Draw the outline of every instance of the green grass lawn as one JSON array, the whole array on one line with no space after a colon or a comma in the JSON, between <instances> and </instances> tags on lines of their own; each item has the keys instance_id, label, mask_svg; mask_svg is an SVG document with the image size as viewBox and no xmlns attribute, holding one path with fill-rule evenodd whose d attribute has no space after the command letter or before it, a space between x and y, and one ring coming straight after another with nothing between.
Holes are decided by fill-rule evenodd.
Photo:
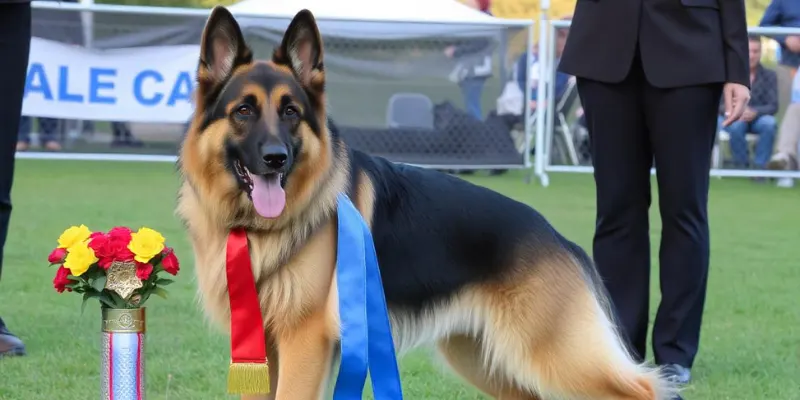
<instances>
[{"instance_id":1,"label":"green grass lawn","mask_svg":"<svg viewBox=\"0 0 800 400\"><path fill-rule=\"evenodd\" d=\"M177 181L174 165L165 164L44 161L21 160L13 194L15 205L0 291L0 313L13 330L26 341L29 357L0 360L0 400L68 399L79 400L97 398L99 387L100 306L89 306L81 318L79 296L72 293L57 294L50 285L56 268L48 268L46 258L62 230L73 224L85 224L94 230L106 230L115 225L148 226L161 231L183 261L183 269L170 289L169 301L154 297L148 302L147 387L148 399L224 399L229 346L227 339L205 321L196 300L191 251L182 227L173 214ZM712 265L701 350L694 371L694 382L685 392L687 399L800 400L800 190L787 190L736 179L713 180L711 193ZM567 237L590 249L594 214L594 186L590 175L554 174L548 189L522 183L522 174L513 173L499 177L477 177L469 179L539 208ZM440 400L485 398L460 384L459 380L428 361L425 351L406 356L401 365L406 399ZM657 249L660 228L657 211L652 210L652 244ZM657 293L652 308L654 316Z\"/></svg>"}]
</instances>

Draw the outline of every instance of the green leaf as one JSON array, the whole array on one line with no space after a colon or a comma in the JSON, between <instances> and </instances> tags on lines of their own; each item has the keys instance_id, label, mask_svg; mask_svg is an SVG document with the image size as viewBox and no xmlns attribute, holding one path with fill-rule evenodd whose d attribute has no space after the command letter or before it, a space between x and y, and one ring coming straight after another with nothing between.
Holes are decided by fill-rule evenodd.
<instances>
[{"instance_id":1,"label":"green leaf","mask_svg":"<svg viewBox=\"0 0 800 400\"><path fill-rule=\"evenodd\" d=\"M83 294L83 299L81 307L81 315L83 315L87 301L92 298L96 298L100 297L99 293L93 292L87 292Z\"/></svg>"},{"instance_id":2,"label":"green leaf","mask_svg":"<svg viewBox=\"0 0 800 400\"><path fill-rule=\"evenodd\" d=\"M161 262L163 258L164 257L160 254L159 254L155 256L148 262L155 267L160 265Z\"/></svg>"},{"instance_id":3,"label":"green leaf","mask_svg":"<svg viewBox=\"0 0 800 400\"><path fill-rule=\"evenodd\" d=\"M110 308L117 308L112 299L106 294L102 294L99 298L100 302Z\"/></svg>"},{"instance_id":4,"label":"green leaf","mask_svg":"<svg viewBox=\"0 0 800 400\"><path fill-rule=\"evenodd\" d=\"M174 280L165 278L161 278L157 280L156 279L155 284L158 285L165 286L170 284L174 282Z\"/></svg>"},{"instance_id":5,"label":"green leaf","mask_svg":"<svg viewBox=\"0 0 800 400\"><path fill-rule=\"evenodd\" d=\"M151 265L153 265L154 268L152 272L151 276L156 276L159 272L164 271L164 270L161 264L160 263L156 264L152 264L152 262Z\"/></svg>"},{"instance_id":6,"label":"green leaf","mask_svg":"<svg viewBox=\"0 0 800 400\"><path fill-rule=\"evenodd\" d=\"M109 298L114 305L112 308L126 308L126 301L119 296L116 292L111 291L107 292L106 292Z\"/></svg>"},{"instance_id":7,"label":"green leaf","mask_svg":"<svg viewBox=\"0 0 800 400\"><path fill-rule=\"evenodd\" d=\"M164 299L167 299L168 292L164 289L159 287L156 287L153 291L153 293Z\"/></svg>"},{"instance_id":8,"label":"green leaf","mask_svg":"<svg viewBox=\"0 0 800 400\"><path fill-rule=\"evenodd\" d=\"M84 277L87 279L93 280L105 275L105 271L104 271L100 268L96 266L93 266L82 275Z\"/></svg>"},{"instance_id":9,"label":"green leaf","mask_svg":"<svg viewBox=\"0 0 800 400\"><path fill-rule=\"evenodd\" d=\"M140 307L142 307L150 296L152 292L153 291L143 291L141 294L141 298L139 304Z\"/></svg>"},{"instance_id":10,"label":"green leaf","mask_svg":"<svg viewBox=\"0 0 800 400\"><path fill-rule=\"evenodd\" d=\"M91 285L93 289L99 292L101 292L104 290L107 278L106 276L100 276L92 281Z\"/></svg>"},{"instance_id":11,"label":"green leaf","mask_svg":"<svg viewBox=\"0 0 800 400\"><path fill-rule=\"evenodd\" d=\"M84 275L79 276L75 276L70 274L70 275L67 276L68 279L77 281L82 283L88 285L89 283Z\"/></svg>"}]
</instances>

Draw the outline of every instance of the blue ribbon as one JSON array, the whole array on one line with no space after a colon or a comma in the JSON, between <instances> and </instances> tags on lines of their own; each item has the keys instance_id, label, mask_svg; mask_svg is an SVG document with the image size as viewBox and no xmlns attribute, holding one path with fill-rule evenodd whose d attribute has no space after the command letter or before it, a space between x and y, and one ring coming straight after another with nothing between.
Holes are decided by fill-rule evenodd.
<instances>
[{"instance_id":1,"label":"blue ribbon","mask_svg":"<svg viewBox=\"0 0 800 400\"><path fill-rule=\"evenodd\" d=\"M371 232L358 211L346 195L340 194L338 200L338 236L336 268L341 328L341 362L334 392L334 400L361 400L368 370L369 371L375 400L403 400L402 392L393 339L378 264Z\"/></svg>"}]
</instances>

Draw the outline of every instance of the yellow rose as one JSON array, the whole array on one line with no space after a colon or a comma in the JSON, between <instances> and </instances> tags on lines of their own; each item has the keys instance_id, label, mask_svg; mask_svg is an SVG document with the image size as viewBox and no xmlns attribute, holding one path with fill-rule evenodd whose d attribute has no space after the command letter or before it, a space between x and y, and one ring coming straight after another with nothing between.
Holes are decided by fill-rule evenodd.
<instances>
[{"instance_id":1,"label":"yellow rose","mask_svg":"<svg viewBox=\"0 0 800 400\"><path fill-rule=\"evenodd\" d=\"M147 263L154 257L163 251L165 247L165 238L158 232L150 228L142 227L136 232L131 234L131 240L128 245L128 249L135 254L134 259L142 263Z\"/></svg>"},{"instance_id":2,"label":"yellow rose","mask_svg":"<svg viewBox=\"0 0 800 400\"><path fill-rule=\"evenodd\" d=\"M89 240L84 240L84 241L74 244L68 249L68 253L64 262L64 267L70 270L71 274L75 276L79 276L86 272L92 265L98 261L98 259L92 249L88 247Z\"/></svg>"},{"instance_id":3,"label":"yellow rose","mask_svg":"<svg viewBox=\"0 0 800 400\"><path fill-rule=\"evenodd\" d=\"M91 236L91 232L87 226L83 225L77 226L72 226L64 231L58 239L58 248L68 249L74 245L78 244L86 240Z\"/></svg>"}]
</instances>

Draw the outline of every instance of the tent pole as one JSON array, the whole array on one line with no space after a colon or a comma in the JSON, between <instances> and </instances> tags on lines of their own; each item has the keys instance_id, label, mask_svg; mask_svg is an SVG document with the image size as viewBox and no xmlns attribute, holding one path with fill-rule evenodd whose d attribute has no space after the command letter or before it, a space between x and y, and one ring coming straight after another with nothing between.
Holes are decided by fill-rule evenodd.
<instances>
[{"instance_id":1,"label":"tent pole","mask_svg":"<svg viewBox=\"0 0 800 400\"><path fill-rule=\"evenodd\" d=\"M542 100L546 99L547 92L550 88L551 75L550 60L547 43L549 38L548 12L550 7L550 0L542 0L539 21L539 37L538 50L539 72L537 87L537 94L538 104L536 110L536 122L535 169L535 173L543 187L548 187L549 181L545 169L546 161L545 140L546 134L545 129L546 107L542 107ZM528 74L528 85L532 84L531 74ZM526 99L526 110L529 109L528 103L530 99ZM546 104L547 108L552 105Z\"/></svg>"}]
</instances>

